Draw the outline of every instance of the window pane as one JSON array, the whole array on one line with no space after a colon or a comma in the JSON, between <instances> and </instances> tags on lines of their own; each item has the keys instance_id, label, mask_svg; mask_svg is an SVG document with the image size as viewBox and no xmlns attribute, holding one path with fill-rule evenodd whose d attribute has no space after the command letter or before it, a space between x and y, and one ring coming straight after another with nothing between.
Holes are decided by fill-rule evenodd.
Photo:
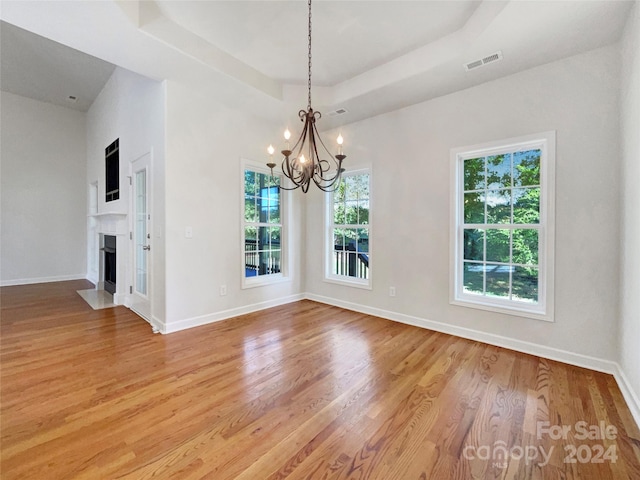
<instances>
[{"instance_id":1,"label":"window pane","mask_svg":"<svg viewBox=\"0 0 640 480\"><path fill-rule=\"evenodd\" d=\"M348 200L369 199L369 176L365 174L363 175L349 175L343 178L346 188L346 193L345 198Z\"/></svg>"},{"instance_id":2,"label":"window pane","mask_svg":"<svg viewBox=\"0 0 640 480\"><path fill-rule=\"evenodd\" d=\"M252 196L245 196L245 221L247 222L254 223L258 221L256 202L256 198Z\"/></svg>"},{"instance_id":3,"label":"window pane","mask_svg":"<svg viewBox=\"0 0 640 480\"><path fill-rule=\"evenodd\" d=\"M463 269L463 292L468 293L483 294L484 274L484 269L483 264L464 262Z\"/></svg>"},{"instance_id":4,"label":"window pane","mask_svg":"<svg viewBox=\"0 0 640 480\"><path fill-rule=\"evenodd\" d=\"M258 222L263 223L268 223L268 197L256 197L256 207L258 219Z\"/></svg>"},{"instance_id":5,"label":"window pane","mask_svg":"<svg viewBox=\"0 0 640 480\"><path fill-rule=\"evenodd\" d=\"M248 227L245 227L245 242L250 242L254 244L255 245L256 244L257 236L257 227L250 226L246 226Z\"/></svg>"},{"instance_id":6,"label":"window pane","mask_svg":"<svg viewBox=\"0 0 640 480\"><path fill-rule=\"evenodd\" d=\"M487 223L491 224L500 223L511 223L511 189L502 189L500 190L491 190L487 191Z\"/></svg>"},{"instance_id":7,"label":"window pane","mask_svg":"<svg viewBox=\"0 0 640 480\"><path fill-rule=\"evenodd\" d=\"M504 154L500 155L492 156L487 157L487 188L490 189L506 188L511 187L511 154Z\"/></svg>"},{"instance_id":8,"label":"window pane","mask_svg":"<svg viewBox=\"0 0 640 480\"><path fill-rule=\"evenodd\" d=\"M258 275L258 266L257 237L257 227L245 227L245 243L244 247L245 253L244 252L245 270L245 277L252 277Z\"/></svg>"},{"instance_id":9,"label":"window pane","mask_svg":"<svg viewBox=\"0 0 640 480\"><path fill-rule=\"evenodd\" d=\"M541 150L537 149L521 152L516 152L513 154L514 170L514 186L519 186L540 185L540 160Z\"/></svg>"},{"instance_id":10,"label":"window pane","mask_svg":"<svg viewBox=\"0 0 640 480\"><path fill-rule=\"evenodd\" d=\"M344 178L345 188L346 186L345 192L345 196L346 200L358 200L358 191L356 183L356 176L346 176Z\"/></svg>"},{"instance_id":11,"label":"window pane","mask_svg":"<svg viewBox=\"0 0 640 480\"><path fill-rule=\"evenodd\" d=\"M270 255L270 251L259 251L258 254L259 261L258 270L258 275L265 275L269 274Z\"/></svg>"},{"instance_id":12,"label":"window pane","mask_svg":"<svg viewBox=\"0 0 640 480\"><path fill-rule=\"evenodd\" d=\"M269 247L269 227L258 227L258 238L257 249L260 250L267 250Z\"/></svg>"},{"instance_id":13,"label":"window pane","mask_svg":"<svg viewBox=\"0 0 640 480\"><path fill-rule=\"evenodd\" d=\"M513 263L528 265L538 265L538 231L534 229L517 229L513 231Z\"/></svg>"},{"instance_id":14,"label":"window pane","mask_svg":"<svg viewBox=\"0 0 640 480\"><path fill-rule=\"evenodd\" d=\"M358 229L357 232L358 239L357 240L357 249L359 252L368 253L369 251L369 233L368 229Z\"/></svg>"},{"instance_id":15,"label":"window pane","mask_svg":"<svg viewBox=\"0 0 640 480\"><path fill-rule=\"evenodd\" d=\"M343 231L342 229L334 229L334 233L333 235L334 239L334 243L335 249L339 249L342 250L345 244L345 240L344 236Z\"/></svg>"},{"instance_id":16,"label":"window pane","mask_svg":"<svg viewBox=\"0 0 640 480\"><path fill-rule=\"evenodd\" d=\"M504 265L487 264L486 269L486 294L489 296L509 298L509 279L511 267Z\"/></svg>"},{"instance_id":17,"label":"window pane","mask_svg":"<svg viewBox=\"0 0 640 480\"><path fill-rule=\"evenodd\" d=\"M358 201L346 201L345 206L345 224L358 224Z\"/></svg>"},{"instance_id":18,"label":"window pane","mask_svg":"<svg viewBox=\"0 0 640 480\"><path fill-rule=\"evenodd\" d=\"M471 260L484 261L484 231L479 229L464 229L464 260Z\"/></svg>"},{"instance_id":19,"label":"window pane","mask_svg":"<svg viewBox=\"0 0 640 480\"><path fill-rule=\"evenodd\" d=\"M483 195L479 192L472 193L464 193L464 223L471 224L480 224L484 223L484 206Z\"/></svg>"},{"instance_id":20,"label":"window pane","mask_svg":"<svg viewBox=\"0 0 640 480\"><path fill-rule=\"evenodd\" d=\"M275 207L272 203L269 209L269 223L281 223L280 210L279 205L275 205Z\"/></svg>"},{"instance_id":21,"label":"window pane","mask_svg":"<svg viewBox=\"0 0 640 480\"><path fill-rule=\"evenodd\" d=\"M348 267L347 271L347 275L351 277L358 277L357 272L358 272L357 268L357 264L358 260L357 253L352 251L348 251L350 252L346 252L347 258Z\"/></svg>"},{"instance_id":22,"label":"window pane","mask_svg":"<svg viewBox=\"0 0 640 480\"><path fill-rule=\"evenodd\" d=\"M485 167L484 158L476 158L472 159L468 159L464 161L464 190L477 190L485 188Z\"/></svg>"},{"instance_id":23,"label":"window pane","mask_svg":"<svg viewBox=\"0 0 640 480\"><path fill-rule=\"evenodd\" d=\"M282 251L279 250L275 251L271 251L271 273L280 273L281 271L281 252Z\"/></svg>"},{"instance_id":24,"label":"window pane","mask_svg":"<svg viewBox=\"0 0 640 480\"><path fill-rule=\"evenodd\" d=\"M369 200L360 200L358 203L358 224L365 225L369 223Z\"/></svg>"},{"instance_id":25,"label":"window pane","mask_svg":"<svg viewBox=\"0 0 640 480\"><path fill-rule=\"evenodd\" d=\"M345 224L345 206L343 202L339 202L341 203L334 203L334 224L336 224L340 225Z\"/></svg>"},{"instance_id":26,"label":"window pane","mask_svg":"<svg viewBox=\"0 0 640 480\"><path fill-rule=\"evenodd\" d=\"M356 185L358 192L358 198L362 200L363 199L369 199L369 188L370 184L369 179L369 174L363 174L355 177L357 180Z\"/></svg>"},{"instance_id":27,"label":"window pane","mask_svg":"<svg viewBox=\"0 0 640 480\"><path fill-rule=\"evenodd\" d=\"M347 177L343 177L343 178L335 192L333 194L333 198L336 203L345 201L346 195L346 187L345 178Z\"/></svg>"},{"instance_id":28,"label":"window pane","mask_svg":"<svg viewBox=\"0 0 640 480\"><path fill-rule=\"evenodd\" d=\"M538 303L538 268L514 267L513 278L513 300L532 303Z\"/></svg>"},{"instance_id":29,"label":"window pane","mask_svg":"<svg viewBox=\"0 0 640 480\"><path fill-rule=\"evenodd\" d=\"M279 227L271 227L269 228L270 234L270 249L273 250L280 250L281 246L281 228Z\"/></svg>"},{"instance_id":30,"label":"window pane","mask_svg":"<svg viewBox=\"0 0 640 480\"><path fill-rule=\"evenodd\" d=\"M508 263L510 262L510 231L506 229L488 229L486 232L486 261Z\"/></svg>"},{"instance_id":31,"label":"window pane","mask_svg":"<svg viewBox=\"0 0 640 480\"><path fill-rule=\"evenodd\" d=\"M249 170L245 170L245 194L254 196L258 194L258 192L256 180L256 176L255 172Z\"/></svg>"},{"instance_id":32,"label":"window pane","mask_svg":"<svg viewBox=\"0 0 640 480\"><path fill-rule=\"evenodd\" d=\"M540 220L540 190L539 186L534 188L518 188L513 190L514 206L514 216L513 223L520 224L537 224Z\"/></svg>"},{"instance_id":33,"label":"window pane","mask_svg":"<svg viewBox=\"0 0 640 480\"><path fill-rule=\"evenodd\" d=\"M356 229L349 228L343 230L345 239L345 249L352 251L356 251L357 233Z\"/></svg>"}]
</instances>

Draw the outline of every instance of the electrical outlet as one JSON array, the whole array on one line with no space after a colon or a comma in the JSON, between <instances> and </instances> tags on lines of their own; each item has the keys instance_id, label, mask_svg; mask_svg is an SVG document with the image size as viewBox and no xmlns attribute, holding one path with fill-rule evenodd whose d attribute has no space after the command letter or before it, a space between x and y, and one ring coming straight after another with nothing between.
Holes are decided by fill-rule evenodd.
<instances>
[{"instance_id":1,"label":"electrical outlet","mask_svg":"<svg viewBox=\"0 0 640 480\"><path fill-rule=\"evenodd\" d=\"M188 238L192 238L193 236L193 231L192 227L188 226L186 227L185 228L185 237Z\"/></svg>"},{"instance_id":2,"label":"electrical outlet","mask_svg":"<svg viewBox=\"0 0 640 480\"><path fill-rule=\"evenodd\" d=\"M227 294L227 286L225 285L221 285L220 288L220 296L226 296Z\"/></svg>"},{"instance_id":3,"label":"electrical outlet","mask_svg":"<svg viewBox=\"0 0 640 480\"><path fill-rule=\"evenodd\" d=\"M396 287L392 286L390 287L389 288L389 296L391 297L395 297L396 295Z\"/></svg>"}]
</instances>

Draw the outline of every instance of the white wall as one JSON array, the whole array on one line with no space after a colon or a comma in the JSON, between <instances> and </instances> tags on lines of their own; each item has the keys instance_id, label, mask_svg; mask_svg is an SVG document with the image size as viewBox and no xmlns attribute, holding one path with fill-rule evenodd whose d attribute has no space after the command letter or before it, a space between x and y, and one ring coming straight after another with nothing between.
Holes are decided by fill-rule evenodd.
<instances>
[{"instance_id":1,"label":"white wall","mask_svg":"<svg viewBox=\"0 0 640 480\"><path fill-rule=\"evenodd\" d=\"M1 272L0 283L4 285L84 278L86 271L86 209L85 114L73 110L3 92L1 96L1 213L2 221L1 244Z\"/></svg>"},{"instance_id":2,"label":"white wall","mask_svg":"<svg viewBox=\"0 0 640 480\"><path fill-rule=\"evenodd\" d=\"M632 11L624 32L621 51L622 61L622 83L620 103L621 111L622 148L621 205L621 285L620 324L620 363L630 387L635 393L636 415L640 417L640 191L637 184L640 179L640 6L637 2Z\"/></svg>"},{"instance_id":3,"label":"white wall","mask_svg":"<svg viewBox=\"0 0 640 480\"><path fill-rule=\"evenodd\" d=\"M300 248L301 242L300 203L305 201L296 191L292 196L292 221L289 225L292 241L292 263L289 270L290 280L279 284L245 289L241 289L242 261L242 249L240 232L241 210L241 158L267 163L266 147L279 133L274 125L227 106L216 99L215 86L201 88L171 80L167 86L167 160L166 164L167 280L167 313L164 331L168 332L209 322L290 299L301 292L300 275ZM185 238L186 226L192 227L193 238ZM227 296L220 296L220 285L227 285Z\"/></svg>"},{"instance_id":4,"label":"white wall","mask_svg":"<svg viewBox=\"0 0 640 480\"><path fill-rule=\"evenodd\" d=\"M152 315L164 318L165 301L164 203L164 158L165 142L164 135L165 85L120 68L116 69L87 113L87 174L83 181L85 190L93 181L98 183L98 213L113 212L128 213L130 197L129 181L130 163L148 152L152 151L152 203L151 207L153 235L151 252L153 269L152 284ZM105 148L119 137L120 157L120 199L110 202L105 202ZM129 264L128 249L119 249L118 257L128 268ZM118 283L122 277L130 286L131 282L130 270L118 274Z\"/></svg>"},{"instance_id":5,"label":"white wall","mask_svg":"<svg viewBox=\"0 0 640 480\"><path fill-rule=\"evenodd\" d=\"M617 360L617 327L619 267L617 248L619 243L618 194L620 169L618 96L619 82L619 56L615 45L559 61L433 100L343 127L347 165L372 162L373 226L371 248L373 291L345 287L323 282L322 257L316 254L323 249L322 195L312 192L307 205L306 291L342 303L346 302L435 322L491 341L496 339L507 345L513 339L520 348L528 342L544 347L549 355L559 350L610 361ZM450 259L450 148L548 131L557 130L555 281L555 323L449 305ZM388 297L389 286L396 286L397 297Z\"/></svg>"}]
</instances>

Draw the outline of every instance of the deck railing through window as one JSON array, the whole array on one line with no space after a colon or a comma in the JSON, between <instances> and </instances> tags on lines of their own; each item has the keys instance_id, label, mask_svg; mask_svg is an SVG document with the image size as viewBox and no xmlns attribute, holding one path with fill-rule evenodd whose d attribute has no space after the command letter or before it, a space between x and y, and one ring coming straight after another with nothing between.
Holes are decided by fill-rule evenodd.
<instances>
[{"instance_id":1,"label":"deck railing through window","mask_svg":"<svg viewBox=\"0 0 640 480\"><path fill-rule=\"evenodd\" d=\"M369 267L369 258L367 254L356 252L355 246L349 245L345 246L339 245L334 245L334 274L341 275L363 279L368 279Z\"/></svg>"},{"instance_id":2,"label":"deck railing through window","mask_svg":"<svg viewBox=\"0 0 640 480\"><path fill-rule=\"evenodd\" d=\"M245 276L247 277L277 273L281 272L280 256L272 254L274 250L279 251L280 245L272 241L271 246L272 250L259 251L257 243L255 240L245 240Z\"/></svg>"}]
</instances>

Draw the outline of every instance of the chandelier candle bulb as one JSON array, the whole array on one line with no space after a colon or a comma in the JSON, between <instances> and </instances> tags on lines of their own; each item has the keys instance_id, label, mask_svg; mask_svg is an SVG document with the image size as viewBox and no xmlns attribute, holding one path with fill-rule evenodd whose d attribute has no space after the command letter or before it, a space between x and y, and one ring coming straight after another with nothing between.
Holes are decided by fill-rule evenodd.
<instances>
[{"instance_id":1,"label":"chandelier candle bulb","mask_svg":"<svg viewBox=\"0 0 640 480\"><path fill-rule=\"evenodd\" d=\"M290 143L289 141L291 136L291 132L287 128L284 133L285 143L285 150L289 150L290 148Z\"/></svg>"},{"instance_id":2,"label":"chandelier candle bulb","mask_svg":"<svg viewBox=\"0 0 640 480\"><path fill-rule=\"evenodd\" d=\"M338 150L338 155L344 154L343 153L343 142L344 140L341 134L339 134L338 138L337 136Z\"/></svg>"}]
</instances>

